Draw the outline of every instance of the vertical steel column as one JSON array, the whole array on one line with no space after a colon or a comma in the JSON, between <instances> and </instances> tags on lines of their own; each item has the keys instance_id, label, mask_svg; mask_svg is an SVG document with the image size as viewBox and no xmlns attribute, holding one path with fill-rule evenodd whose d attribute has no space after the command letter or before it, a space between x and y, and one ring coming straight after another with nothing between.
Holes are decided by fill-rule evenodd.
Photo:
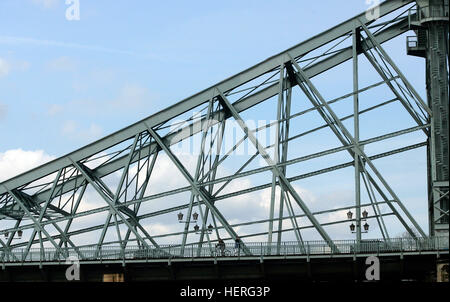
<instances>
[{"instance_id":1,"label":"vertical steel column","mask_svg":"<svg viewBox=\"0 0 450 302\"><path fill-rule=\"evenodd\" d=\"M5 190L9 193L24 211L25 213L28 217L26 218L30 218L37 229L39 233L40 237L42 232L44 233L44 234L53 245L60 254L63 255L61 248L57 245L52 236L50 235L33 215L30 211L24 204L21 200L21 199L17 194L10 190L5 186L4 185Z\"/></svg>"},{"instance_id":2,"label":"vertical steel column","mask_svg":"<svg viewBox=\"0 0 450 302\"><path fill-rule=\"evenodd\" d=\"M352 46L353 68L353 92L354 114L354 138L355 142L354 153L354 165L355 187L355 195L356 235L356 241L358 247L361 240L361 209L360 205L361 201L360 186L360 156L357 151L359 147L359 114L358 73L358 49L360 41L359 29L355 28L352 32L353 39Z\"/></svg>"},{"instance_id":3,"label":"vertical steel column","mask_svg":"<svg viewBox=\"0 0 450 302\"><path fill-rule=\"evenodd\" d=\"M228 108L231 114L237 122L240 127L248 137L248 138L255 147L266 162L271 168L273 173L277 175L281 182L289 192L300 207L318 232L327 243L334 251L338 251L338 249L331 238L309 209L283 173L279 169L270 157L253 133L249 129L239 114L234 107L220 90L216 88L219 92L220 98L224 105L224 107Z\"/></svg>"},{"instance_id":4,"label":"vertical steel column","mask_svg":"<svg viewBox=\"0 0 450 302\"><path fill-rule=\"evenodd\" d=\"M198 184L175 155L172 152L164 143L159 135L145 122L143 122L146 127L149 133L166 154L179 170L190 184L193 191L195 191L195 194L200 196L203 202L210 210L212 215L216 217L228 233L234 241L238 236L237 234L219 210L215 207L213 202L207 194L206 190ZM250 252L244 243L243 245L243 249L246 254L250 254Z\"/></svg>"},{"instance_id":5,"label":"vertical steel column","mask_svg":"<svg viewBox=\"0 0 450 302\"><path fill-rule=\"evenodd\" d=\"M196 167L194 179L197 183L199 181L200 171L204 169L203 161L205 144L211 116L211 112L213 111L213 101L212 97L209 103L207 114L206 125L205 129L201 124L201 144L199 154L197 158L197 162ZM187 238L189 231L189 227L191 222L191 218L193 207L194 199L196 195L194 191L191 191L190 201L187 213L186 218L182 240L181 247L181 254L184 254L184 249L186 244ZM204 224L203 218L204 219L202 212L201 219ZM199 210L201 212L200 204L198 204ZM200 237L203 238L203 236ZM208 239L209 242L209 236Z\"/></svg>"},{"instance_id":6,"label":"vertical steel column","mask_svg":"<svg viewBox=\"0 0 450 302\"><path fill-rule=\"evenodd\" d=\"M320 109L322 104L330 116L327 116L325 111L319 111L319 112L341 141L344 145L349 144L353 144L361 158L364 160L382 184L397 203L397 204L413 225L422 237L427 237L420 226L400 200L393 190L375 167L371 159L366 155L361 146L356 145L353 137L342 123L342 122L337 116L315 87L295 60L293 60L291 56L291 61L298 71L297 76L297 83L302 89L316 108ZM388 204L409 233L415 238L416 236L412 230L401 217L396 209L390 204L389 200L380 189L372 177L368 174L370 180L377 189L378 191L388 203ZM311 94L302 83L304 82L311 91ZM335 126L336 124L339 128L339 131ZM346 143L344 137L347 139L348 143ZM339 137L343 135L342 139ZM315 96L311 95L312 92Z\"/></svg>"},{"instance_id":7,"label":"vertical steel column","mask_svg":"<svg viewBox=\"0 0 450 302\"><path fill-rule=\"evenodd\" d=\"M429 0L427 1L419 1L418 12L419 10L421 24L427 31L426 60L426 82L428 105L432 109L431 124L431 133L428 141L429 173L429 211L430 235L444 235L448 236L449 230L449 199L448 195L449 189L449 135L448 106L449 90L448 73L448 0L442 1Z\"/></svg>"},{"instance_id":8,"label":"vertical steel column","mask_svg":"<svg viewBox=\"0 0 450 302\"><path fill-rule=\"evenodd\" d=\"M279 163L280 132L280 126L282 106L284 97L283 91L284 71L284 62L282 62L280 66L279 87L278 99L277 108L277 122L275 125L275 130L274 155L274 160ZM275 206L276 192L276 184L277 178L275 172L272 176L271 196L269 216L269 221L268 242L270 247L272 242L273 228L273 223ZM283 200L283 195L281 191L282 189L280 185L280 209L282 208ZM277 246L279 247L278 241L280 241L282 232L278 232L278 237ZM280 210L279 221L282 221L283 210Z\"/></svg>"}]
</instances>

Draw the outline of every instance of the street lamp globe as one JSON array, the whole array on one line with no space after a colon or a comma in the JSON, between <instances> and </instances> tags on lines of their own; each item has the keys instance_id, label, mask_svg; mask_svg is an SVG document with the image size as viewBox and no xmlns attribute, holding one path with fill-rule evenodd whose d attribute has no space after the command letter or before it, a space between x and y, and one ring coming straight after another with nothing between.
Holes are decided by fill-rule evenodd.
<instances>
[{"instance_id":1,"label":"street lamp globe","mask_svg":"<svg viewBox=\"0 0 450 302\"><path fill-rule=\"evenodd\" d=\"M368 217L368 213L365 209L362 213L363 218L366 219Z\"/></svg>"},{"instance_id":2,"label":"street lamp globe","mask_svg":"<svg viewBox=\"0 0 450 302\"><path fill-rule=\"evenodd\" d=\"M353 214L350 210L348 213L347 211L347 215L348 219L352 219L352 216Z\"/></svg>"},{"instance_id":3,"label":"street lamp globe","mask_svg":"<svg viewBox=\"0 0 450 302\"><path fill-rule=\"evenodd\" d=\"M366 222L363 226L365 231L368 231L369 229L369 224L367 223Z\"/></svg>"},{"instance_id":4,"label":"street lamp globe","mask_svg":"<svg viewBox=\"0 0 450 302\"><path fill-rule=\"evenodd\" d=\"M194 212L192 216L194 221L198 220L198 215L200 215L196 212Z\"/></svg>"},{"instance_id":5,"label":"street lamp globe","mask_svg":"<svg viewBox=\"0 0 450 302\"><path fill-rule=\"evenodd\" d=\"M194 231L197 232L198 232L200 227L196 224L194 227Z\"/></svg>"},{"instance_id":6,"label":"street lamp globe","mask_svg":"<svg viewBox=\"0 0 450 302\"><path fill-rule=\"evenodd\" d=\"M183 212L182 214L181 212L177 214L178 219L180 222L183 218Z\"/></svg>"}]
</instances>

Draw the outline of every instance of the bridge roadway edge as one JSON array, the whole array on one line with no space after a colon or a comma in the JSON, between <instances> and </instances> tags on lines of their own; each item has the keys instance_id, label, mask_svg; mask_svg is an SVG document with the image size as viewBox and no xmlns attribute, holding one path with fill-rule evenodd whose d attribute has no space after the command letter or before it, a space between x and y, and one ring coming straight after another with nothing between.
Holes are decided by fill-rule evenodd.
<instances>
[{"instance_id":1,"label":"bridge roadway edge","mask_svg":"<svg viewBox=\"0 0 450 302\"><path fill-rule=\"evenodd\" d=\"M349 255L341 257L300 257L296 256L280 257L266 257L262 259L258 257L243 257L239 259L215 258L185 259L174 259L170 261L161 259L148 261L144 260L124 263L120 261L112 261L99 263L87 262L80 262L80 282L90 281L99 282L103 281L104 274L116 274L123 275L124 281L156 281L160 282L187 281L199 281L203 280L214 281L259 280L279 280L318 281L350 281L366 281L365 272L368 266L365 261L369 255ZM425 252L410 254L406 253L402 256L391 254L379 255L380 265L380 281L400 281L404 280L419 281L435 281L437 263L449 262L449 253L441 253ZM16 281L33 282L67 282L65 273L69 265L48 262L50 263L29 263L25 265L17 266L6 265L0 266L0 282Z\"/></svg>"}]
</instances>

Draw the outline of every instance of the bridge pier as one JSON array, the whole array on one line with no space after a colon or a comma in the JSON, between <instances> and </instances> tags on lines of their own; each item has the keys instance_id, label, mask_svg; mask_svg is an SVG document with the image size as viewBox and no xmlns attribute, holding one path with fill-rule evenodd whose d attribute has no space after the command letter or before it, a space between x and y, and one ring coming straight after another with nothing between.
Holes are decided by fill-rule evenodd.
<instances>
[{"instance_id":1,"label":"bridge pier","mask_svg":"<svg viewBox=\"0 0 450 302\"><path fill-rule=\"evenodd\" d=\"M436 281L439 282L449 282L449 264L448 260L446 261L442 261L438 260L436 272Z\"/></svg>"},{"instance_id":2,"label":"bridge pier","mask_svg":"<svg viewBox=\"0 0 450 302\"><path fill-rule=\"evenodd\" d=\"M359 275L359 268L358 264L357 259L356 257L353 257L352 270L353 268L353 276L354 280L357 280Z\"/></svg>"}]
</instances>

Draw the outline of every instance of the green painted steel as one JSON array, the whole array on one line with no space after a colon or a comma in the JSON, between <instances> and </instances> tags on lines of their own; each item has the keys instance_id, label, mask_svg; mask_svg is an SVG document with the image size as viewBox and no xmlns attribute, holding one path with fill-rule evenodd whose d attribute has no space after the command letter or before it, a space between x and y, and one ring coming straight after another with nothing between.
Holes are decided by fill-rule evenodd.
<instances>
[{"instance_id":1,"label":"green painted steel","mask_svg":"<svg viewBox=\"0 0 450 302\"><path fill-rule=\"evenodd\" d=\"M247 244L248 255L233 244L226 244L223 250L215 247L202 247L200 254L195 253L199 247L195 244L186 246L182 249L180 245L161 245L159 249L144 248L139 246L130 246L123 250L120 246L109 246L103 247L98 254L95 246L80 247L81 258L79 252L72 249L63 249L64 254L60 251L52 248L40 249L33 249L25 255L23 248L7 252L0 252L0 264L17 265L22 265L30 263L64 263L67 257L77 258L81 263L95 261L104 262L116 260L127 262L163 259L173 260L178 259L184 259L188 261L193 258L216 258L241 259L259 257L294 256L315 257L322 257L355 255L359 256L366 255L412 255L422 253L448 253L449 247L448 237L427 237L416 240L409 238L393 238L387 241L379 239L365 240L358 242L354 240L336 240L335 243L338 249L331 249L326 241L305 241L302 249L298 246L298 242L294 241L282 242L278 249L276 244L270 244L266 242L254 242Z\"/></svg>"},{"instance_id":2,"label":"green painted steel","mask_svg":"<svg viewBox=\"0 0 450 302\"><path fill-rule=\"evenodd\" d=\"M448 250L448 242L439 237L428 237L375 164L375 160L427 146L430 154L431 196L430 207L431 235L435 234L435 229L448 230L448 158L448 104L444 106L442 101L448 94L448 72L442 45L449 40L442 39L439 15L413 6L415 1L390 0L379 4L381 22L368 19L363 13L307 40L151 116L87 146L0 184L0 263L61 261L71 254L87 261L124 260L181 257L217 257L221 252L214 248L220 237L226 241L225 250L231 250L235 240L240 241L242 256L318 255L322 256L367 253L398 253ZM418 93L382 46L386 42L408 31L412 26L419 27L428 24L429 35L427 56L428 80L428 103L424 102ZM301 192L294 187L293 182L353 166L355 200L349 205L313 211ZM361 140L360 120L376 110L395 103L410 116L413 126ZM267 217L253 220L249 212L247 221L233 221L222 212L221 205L228 200L237 200L245 194L266 190L271 191ZM352 63L352 88L349 93L330 100L326 99L311 79L347 61ZM323 129L331 130L339 146L306 155L289 157L294 142L309 135L316 135ZM159 165L166 159L185 182L177 187L151 193ZM431 139L369 155L364 148L372 144L400 137L410 133L417 133ZM245 114L269 100L276 100L276 120L251 128L244 119ZM294 165L340 153L350 156L350 160L307 172L293 170ZM240 168L229 174L221 174L221 169L234 152L250 141L255 150ZM375 219L383 240L365 241L362 235L361 208L370 208L374 211L366 219ZM191 141L200 137L193 170L172 149L179 144ZM360 88L358 57L363 55L382 80ZM378 87L385 87L394 95L390 98L360 109L360 95ZM351 223L356 223L355 240L343 241L330 235L328 227ZM292 124L312 112L318 113L320 124L296 134ZM387 223L388 216L402 225L410 238L390 239ZM335 214L354 209L357 218L322 221L317 217L324 214ZM250 187L231 188L233 184L251 177L270 174L266 180ZM229 146L224 143L234 120L244 137ZM331 106L352 98L351 114L340 117ZM300 92L312 106L297 112L294 106L296 92ZM258 133L275 129L275 140L266 144L259 139ZM104 203L93 208L86 208L85 201L94 194ZM73 224L100 216L103 223L96 222L74 229ZM307 241L304 234L313 229L324 241ZM94 244L75 244L77 236L90 236ZM167 227L169 215L179 227L175 231ZM187 214L186 220L176 221L174 216L180 212ZM362 202L361 193L366 190L371 202ZM167 199L167 205L151 208L152 204ZM354 121L353 132L343 124L347 121ZM282 241L289 232L296 241ZM161 244L172 238L174 245ZM254 165L261 158L266 165ZM258 227L251 231L243 231L246 227ZM384 205L389 210L380 211ZM159 227L163 232L153 231ZM223 147L226 153L219 154Z\"/></svg>"}]
</instances>

